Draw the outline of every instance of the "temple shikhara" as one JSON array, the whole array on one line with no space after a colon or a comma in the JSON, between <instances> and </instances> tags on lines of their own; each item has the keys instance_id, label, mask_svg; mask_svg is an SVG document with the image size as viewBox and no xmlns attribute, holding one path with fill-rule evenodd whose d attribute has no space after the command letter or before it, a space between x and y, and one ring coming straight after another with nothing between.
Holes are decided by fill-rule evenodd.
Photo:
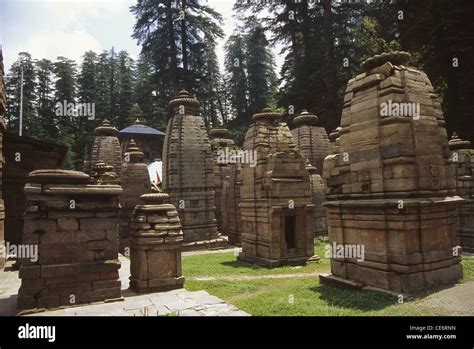
<instances>
[{"instance_id":1,"label":"temple shikhara","mask_svg":"<svg viewBox=\"0 0 474 349\"><path fill-rule=\"evenodd\" d=\"M360 65L365 72L350 80L347 85L339 133L339 148L325 159L323 170L327 183L326 202L330 244L334 246L364 246L364 257L343 255L343 259L333 255L331 261L331 278L341 283L348 281L401 293L411 293L444 284L453 284L463 277L461 258L456 235L457 207L461 199L456 196L456 184L444 119L438 99L428 78L424 72L407 66L411 55L404 52L393 52L372 57ZM381 107L392 102L403 103L418 103L422 113L381 115Z\"/></svg>"},{"instance_id":2,"label":"temple shikhara","mask_svg":"<svg viewBox=\"0 0 474 349\"><path fill-rule=\"evenodd\" d=\"M178 96L169 103L174 115L168 122L163 152L163 190L170 196L170 203L176 207L179 212L185 243L195 243L208 245L216 244L221 241L217 229L214 184L214 177L211 146L202 117L194 115L199 109L200 103L186 91L181 91Z\"/></svg>"}]
</instances>

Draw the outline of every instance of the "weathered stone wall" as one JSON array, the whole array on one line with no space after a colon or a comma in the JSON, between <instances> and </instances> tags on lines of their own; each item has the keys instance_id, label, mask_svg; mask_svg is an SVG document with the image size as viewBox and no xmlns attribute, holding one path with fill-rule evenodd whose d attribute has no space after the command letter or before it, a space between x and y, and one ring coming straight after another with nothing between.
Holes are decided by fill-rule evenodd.
<instances>
[{"instance_id":1,"label":"weathered stone wall","mask_svg":"<svg viewBox=\"0 0 474 349\"><path fill-rule=\"evenodd\" d=\"M210 130L209 134L212 153L213 170L214 178L215 203L216 205L216 220L219 233L224 234L222 221L223 209L221 202L222 200L222 189L225 178L229 175L229 169L232 164L225 161L224 153L235 152L237 149L233 140L229 138L229 133L227 129L223 128L215 128Z\"/></svg>"},{"instance_id":2,"label":"weathered stone wall","mask_svg":"<svg viewBox=\"0 0 474 349\"><path fill-rule=\"evenodd\" d=\"M5 240L12 244L18 245L22 243L23 229L23 222L25 209L26 197L24 191L24 187L28 179L29 173L38 169L54 169L60 167L66 154L67 150L66 146L22 136L14 135L10 133L5 133L3 141L3 153L5 161L5 165L3 171L3 197L5 204Z\"/></svg>"},{"instance_id":3,"label":"weathered stone wall","mask_svg":"<svg viewBox=\"0 0 474 349\"><path fill-rule=\"evenodd\" d=\"M23 246L38 246L37 261L32 252L29 256L23 256L19 273L21 284L18 295L18 309L49 308L121 298L121 285L118 272L120 265L118 258L118 216L119 204L118 197L122 191L121 187L116 185L93 185L89 176L81 172L60 170L38 170L31 173L25 191L27 199L23 241Z\"/></svg>"},{"instance_id":4,"label":"weathered stone wall","mask_svg":"<svg viewBox=\"0 0 474 349\"><path fill-rule=\"evenodd\" d=\"M201 241L208 241L218 238L215 214L214 182L211 147L202 117L192 115L199 110L199 102L190 96L188 92L182 90L179 95L170 102L170 107L176 114L169 120L164 143L163 158L163 190L170 195L170 201L178 210L184 235L184 243L190 243Z\"/></svg>"},{"instance_id":5,"label":"weathered stone wall","mask_svg":"<svg viewBox=\"0 0 474 349\"><path fill-rule=\"evenodd\" d=\"M239 205L240 203L240 192L242 184L241 169L241 164L237 163L238 164L232 164L229 168L229 173L226 177L223 184L221 208L222 212L222 233L228 236L228 244L237 245L241 245L241 235L243 227L241 217Z\"/></svg>"},{"instance_id":6,"label":"weathered stone wall","mask_svg":"<svg viewBox=\"0 0 474 349\"><path fill-rule=\"evenodd\" d=\"M322 174L324 158L330 153L331 145L326 131L324 127L318 126L319 120L317 116L303 109L303 112L297 116L293 121L295 128L291 130L296 144L302 156L309 160L310 164L315 167L318 174Z\"/></svg>"},{"instance_id":7,"label":"weathered stone wall","mask_svg":"<svg viewBox=\"0 0 474 349\"><path fill-rule=\"evenodd\" d=\"M314 236L319 236L327 234L327 229L326 210L323 204L325 201L325 197L326 183L322 178L317 172L316 168L310 164L307 164L306 168L309 173L310 177L311 188L312 196L313 203L315 207L313 215L313 224L312 224Z\"/></svg>"},{"instance_id":8,"label":"weathered stone wall","mask_svg":"<svg viewBox=\"0 0 474 349\"><path fill-rule=\"evenodd\" d=\"M474 253L474 152L469 141L462 140L454 133L449 143L452 154L451 158L455 167L456 185L456 193L465 200L459 204L458 213L457 235L460 241L461 246L464 252Z\"/></svg>"},{"instance_id":9,"label":"weathered stone wall","mask_svg":"<svg viewBox=\"0 0 474 349\"><path fill-rule=\"evenodd\" d=\"M309 174L305 168L305 161L298 151L292 135L287 125L279 121L280 115L267 108L263 112L253 115L253 122L246 134L244 144L244 150L257 152L257 167L252 167L248 164L243 164L242 168L241 209L241 217L243 221L242 244L242 253L238 256L241 260L258 263L268 267L273 267L285 264L300 264L306 262L314 253L312 228L314 207L312 200Z\"/></svg>"},{"instance_id":10,"label":"weathered stone wall","mask_svg":"<svg viewBox=\"0 0 474 349\"><path fill-rule=\"evenodd\" d=\"M450 163L450 154L443 117L439 102L425 73L405 65L409 58L409 54L396 52L373 57L361 65L366 72L350 80L347 85L341 122L339 153L327 156L324 165L324 177L327 181L327 206L330 244L338 246L352 245L364 247L363 261L351 256L331 259L331 271L334 276L396 292L413 292L441 284L453 283L463 276L460 258L456 253L456 208L454 170ZM390 103L419 103L420 114L404 115L381 112Z\"/></svg>"},{"instance_id":11,"label":"weathered stone wall","mask_svg":"<svg viewBox=\"0 0 474 349\"><path fill-rule=\"evenodd\" d=\"M124 155L125 161L122 167L121 186L122 184L123 193L120 197L121 206L120 215L120 230L119 239L121 252L125 248L129 246L129 233L132 216L135 206L141 204L140 196L150 192L151 185L148 173L147 165L143 162L144 158L143 154L132 139L129 143L127 151Z\"/></svg>"},{"instance_id":12,"label":"weathered stone wall","mask_svg":"<svg viewBox=\"0 0 474 349\"><path fill-rule=\"evenodd\" d=\"M2 184L3 180L3 166L4 162L3 151L3 135L5 130L5 126L4 115L6 108L6 96L5 89L4 76L3 55L0 47L0 249L3 250L5 241L4 234L4 227L5 211L3 195L3 188ZM3 268L5 261L5 254L0 252L0 269Z\"/></svg>"},{"instance_id":13,"label":"weathered stone wall","mask_svg":"<svg viewBox=\"0 0 474 349\"><path fill-rule=\"evenodd\" d=\"M141 198L145 203L136 206L132 218L130 242L131 254L130 253L131 266L130 287L137 292L150 292L165 291L183 287L184 281L181 268L181 253L183 238L179 216L174 206L168 203L169 195L162 193L143 194Z\"/></svg>"},{"instance_id":14,"label":"weathered stone wall","mask_svg":"<svg viewBox=\"0 0 474 349\"><path fill-rule=\"evenodd\" d=\"M293 121L295 128L292 130L293 138L302 156L309 161L308 169L310 173L311 185L313 197L313 204L315 205L313 229L315 236L327 234L326 214L325 209L322 205L325 200L325 183L321 176L322 172L324 158L330 153L331 148L331 144L326 131L323 127L318 126L319 120L317 116L303 109L303 112L295 117Z\"/></svg>"},{"instance_id":15,"label":"weathered stone wall","mask_svg":"<svg viewBox=\"0 0 474 349\"><path fill-rule=\"evenodd\" d=\"M120 144L117 136L119 131L114 127L111 124L106 118L101 124L101 125L94 130L94 138L89 160L85 165L84 172L90 174L93 165L100 161L104 161L108 165L112 166L114 171L120 176L122 168L122 156Z\"/></svg>"}]
</instances>

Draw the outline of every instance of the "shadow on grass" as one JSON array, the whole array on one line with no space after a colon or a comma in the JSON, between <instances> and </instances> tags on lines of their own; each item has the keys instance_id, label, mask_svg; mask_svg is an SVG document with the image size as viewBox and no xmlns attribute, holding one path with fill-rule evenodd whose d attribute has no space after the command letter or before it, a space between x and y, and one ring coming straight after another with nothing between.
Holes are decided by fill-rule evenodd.
<instances>
[{"instance_id":1,"label":"shadow on grass","mask_svg":"<svg viewBox=\"0 0 474 349\"><path fill-rule=\"evenodd\" d=\"M219 263L227 267L238 268L242 268L256 270L268 270L268 268L255 264L250 263L237 260L233 260L235 261L228 261Z\"/></svg>"},{"instance_id":2,"label":"shadow on grass","mask_svg":"<svg viewBox=\"0 0 474 349\"><path fill-rule=\"evenodd\" d=\"M325 284L310 288L313 292L320 294L320 299L331 305L343 308L350 308L365 311L370 311L379 310L395 304L396 300L392 297L379 292L344 289L326 285Z\"/></svg>"}]
</instances>

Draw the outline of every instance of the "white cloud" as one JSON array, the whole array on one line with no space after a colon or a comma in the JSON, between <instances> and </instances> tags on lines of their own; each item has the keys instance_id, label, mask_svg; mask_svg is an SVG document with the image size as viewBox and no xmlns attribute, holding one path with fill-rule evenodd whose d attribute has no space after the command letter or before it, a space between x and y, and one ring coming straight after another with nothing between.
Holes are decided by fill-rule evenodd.
<instances>
[{"instance_id":1,"label":"white cloud","mask_svg":"<svg viewBox=\"0 0 474 349\"><path fill-rule=\"evenodd\" d=\"M11 23L5 23L3 41L5 67L8 70L13 62L17 59L18 53L24 51L28 52L36 59L46 58L54 61L57 56L64 56L79 62L85 51L92 50L99 52L105 49L109 49L114 43L109 44L110 40L110 33L115 29L108 26L117 16L132 16L127 9L136 1L130 0L106 0L98 1L76 0L72 1L64 0L38 0L16 1L6 0L10 2L7 8L11 10L14 14L4 13L4 18L10 20ZM116 39L118 45L129 45L132 40L125 35ZM100 31L102 22L106 23L104 29ZM108 42L104 43L104 36L108 35ZM8 25L14 23L15 29ZM120 19L115 25L120 26ZM19 17L19 12L24 15Z\"/></svg>"},{"instance_id":2,"label":"white cloud","mask_svg":"<svg viewBox=\"0 0 474 349\"><path fill-rule=\"evenodd\" d=\"M58 31L49 31L46 38L43 34L33 34L23 45L13 48L12 52L18 52L25 51L30 53L35 58L45 58L53 61L59 56L64 56L74 60L79 63L85 51L92 50L98 52L102 52L102 45L96 38L88 33L81 31L77 31L67 32L58 30Z\"/></svg>"}]
</instances>

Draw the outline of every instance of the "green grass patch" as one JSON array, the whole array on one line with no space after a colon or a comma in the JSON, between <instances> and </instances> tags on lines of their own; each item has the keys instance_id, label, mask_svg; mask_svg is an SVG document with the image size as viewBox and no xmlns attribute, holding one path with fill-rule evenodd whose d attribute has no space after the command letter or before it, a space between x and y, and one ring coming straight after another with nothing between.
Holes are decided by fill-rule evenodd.
<instances>
[{"instance_id":1,"label":"green grass patch","mask_svg":"<svg viewBox=\"0 0 474 349\"><path fill-rule=\"evenodd\" d=\"M395 298L378 292L364 291L355 291L337 288L326 285L321 285L317 277L307 277L295 279L263 279L248 281L225 281L221 280L209 281L186 281L186 288L190 290L204 290L219 297L254 316L404 316L443 315L443 312L437 309L418 306L418 301L408 302L399 304Z\"/></svg>"},{"instance_id":2,"label":"green grass patch","mask_svg":"<svg viewBox=\"0 0 474 349\"><path fill-rule=\"evenodd\" d=\"M463 256L462 260L463 270L464 277L463 278L464 281L474 281L474 257L469 257Z\"/></svg>"},{"instance_id":3,"label":"green grass patch","mask_svg":"<svg viewBox=\"0 0 474 349\"><path fill-rule=\"evenodd\" d=\"M450 315L445 310L429 307L423 303L423 298L399 304L396 298L380 292L364 291L354 291L320 284L317 276L305 276L297 278L265 278L265 275L284 274L301 274L315 272L327 272L331 269L329 261L325 256L326 239L316 239L315 248L315 253L321 257L321 261L310 263L300 268L288 267L289 266L270 269L249 263L238 261L234 253L207 254L183 257L183 273L186 278L185 288L191 291L205 290L211 294L221 298L254 316L429 316ZM474 281L474 257L464 257L462 261L464 272L464 281ZM262 278L251 280L231 280L232 276L244 276L263 276ZM216 277L216 280L192 280L197 277ZM227 277L227 279L217 279L220 277Z\"/></svg>"},{"instance_id":4,"label":"green grass patch","mask_svg":"<svg viewBox=\"0 0 474 349\"><path fill-rule=\"evenodd\" d=\"M245 275L249 276L256 275L287 274L298 273L327 272L330 268L330 264L328 259L324 257L324 246L328 243L317 239L315 246L315 253L321 257L321 260L317 262L311 262L304 266L300 267L283 266L281 267L270 269L258 265L237 260L236 254L232 252L226 253L207 254L190 256L184 256L182 259L183 274L189 279L195 277L224 276L232 275L236 276Z\"/></svg>"}]
</instances>

